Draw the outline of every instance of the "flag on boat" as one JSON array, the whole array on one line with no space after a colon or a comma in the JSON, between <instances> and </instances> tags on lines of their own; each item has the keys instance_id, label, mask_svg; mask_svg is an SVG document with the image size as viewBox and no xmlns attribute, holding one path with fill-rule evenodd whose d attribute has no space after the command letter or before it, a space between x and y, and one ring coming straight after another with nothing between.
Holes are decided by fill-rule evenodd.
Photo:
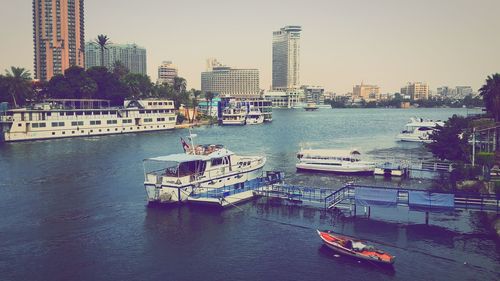
<instances>
[{"instance_id":1,"label":"flag on boat","mask_svg":"<svg viewBox=\"0 0 500 281\"><path fill-rule=\"evenodd\" d=\"M184 152L185 152L190 149L190 148L189 144L185 142L185 141L181 136L180 140L181 138L181 142Z\"/></svg>"}]
</instances>

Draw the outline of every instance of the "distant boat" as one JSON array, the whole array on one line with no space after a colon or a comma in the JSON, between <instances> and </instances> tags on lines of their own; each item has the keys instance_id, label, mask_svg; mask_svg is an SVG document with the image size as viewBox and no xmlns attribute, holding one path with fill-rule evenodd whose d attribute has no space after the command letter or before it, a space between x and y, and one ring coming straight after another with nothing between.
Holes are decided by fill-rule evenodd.
<instances>
[{"instance_id":1,"label":"distant boat","mask_svg":"<svg viewBox=\"0 0 500 281\"><path fill-rule=\"evenodd\" d=\"M246 119L246 123L251 125L252 124L262 124L264 121L264 116L262 112L259 109L255 108L252 107L247 114Z\"/></svg>"},{"instance_id":2,"label":"distant boat","mask_svg":"<svg viewBox=\"0 0 500 281\"><path fill-rule=\"evenodd\" d=\"M246 117L247 113L245 108L238 108L228 107L223 110L222 115L222 125L246 125Z\"/></svg>"},{"instance_id":3,"label":"distant boat","mask_svg":"<svg viewBox=\"0 0 500 281\"><path fill-rule=\"evenodd\" d=\"M440 121L426 120L422 118L411 118L409 123L405 124L405 128L399 135L398 133L397 139L401 141L412 142L419 142L428 143L432 142L430 135L435 131L437 126L444 126L444 122Z\"/></svg>"},{"instance_id":4,"label":"distant boat","mask_svg":"<svg viewBox=\"0 0 500 281\"><path fill-rule=\"evenodd\" d=\"M323 149L310 149L308 150L302 150L298 152L297 157L300 162L296 164L296 168L300 170L306 170L330 172L345 173L374 173L375 165L374 163L361 160L361 153L356 150L345 150Z\"/></svg>"},{"instance_id":5,"label":"distant boat","mask_svg":"<svg viewBox=\"0 0 500 281\"><path fill-rule=\"evenodd\" d=\"M395 257L381 250L368 245L363 241L350 237L336 234L330 231L321 231L317 230L317 232L320 237L325 245L331 249L341 254L357 258L378 264L387 265L392 265L395 261Z\"/></svg>"},{"instance_id":6,"label":"distant boat","mask_svg":"<svg viewBox=\"0 0 500 281\"><path fill-rule=\"evenodd\" d=\"M314 111L320 108L315 104L317 103L307 103L305 107L304 105L304 109L307 111Z\"/></svg>"}]
</instances>

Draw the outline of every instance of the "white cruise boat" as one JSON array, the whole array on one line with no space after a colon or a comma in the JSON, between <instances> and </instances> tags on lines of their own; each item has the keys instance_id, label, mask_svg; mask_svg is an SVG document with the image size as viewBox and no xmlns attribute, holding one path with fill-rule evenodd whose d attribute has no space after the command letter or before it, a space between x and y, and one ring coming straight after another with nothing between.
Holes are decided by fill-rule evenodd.
<instances>
[{"instance_id":1,"label":"white cruise boat","mask_svg":"<svg viewBox=\"0 0 500 281\"><path fill-rule=\"evenodd\" d=\"M183 142L185 153L173 154L144 160L145 178L144 184L149 202L164 203L184 202L188 201L213 204L225 206L252 198L254 190L263 184L263 168L267 159L263 156L243 156L237 155L220 145L189 145Z\"/></svg>"},{"instance_id":2,"label":"white cruise boat","mask_svg":"<svg viewBox=\"0 0 500 281\"><path fill-rule=\"evenodd\" d=\"M301 150L297 155L299 161L296 165L297 170L304 170L319 171L343 173L373 173L376 165L372 162L362 161L360 152L356 150L344 150L322 149L310 149L308 150Z\"/></svg>"},{"instance_id":3,"label":"white cruise boat","mask_svg":"<svg viewBox=\"0 0 500 281\"><path fill-rule=\"evenodd\" d=\"M427 120L420 118L411 118L409 123L405 124L405 128L399 135L398 133L397 139L401 141L414 142L418 142L429 143L433 141L430 138L430 134L435 130L437 126L444 126L444 122L440 121Z\"/></svg>"},{"instance_id":4,"label":"white cruise boat","mask_svg":"<svg viewBox=\"0 0 500 281\"><path fill-rule=\"evenodd\" d=\"M255 108L250 108L249 112L247 114L246 119L246 123L249 124L262 124L264 121L264 115L259 109Z\"/></svg>"},{"instance_id":5,"label":"white cruise boat","mask_svg":"<svg viewBox=\"0 0 500 281\"><path fill-rule=\"evenodd\" d=\"M0 138L7 142L86 136L91 136L174 129L176 122L176 118L173 101L167 100L126 100L123 107L109 107L109 101L105 100L65 99L51 99L41 104L28 108L8 110L0 119Z\"/></svg>"},{"instance_id":6,"label":"white cruise boat","mask_svg":"<svg viewBox=\"0 0 500 281\"><path fill-rule=\"evenodd\" d=\"M245 125L246 123L246 117L247 115L246 108L238 108L228 107L223 110L222 115L222 125Z\"/></svg>"}]
</instances>

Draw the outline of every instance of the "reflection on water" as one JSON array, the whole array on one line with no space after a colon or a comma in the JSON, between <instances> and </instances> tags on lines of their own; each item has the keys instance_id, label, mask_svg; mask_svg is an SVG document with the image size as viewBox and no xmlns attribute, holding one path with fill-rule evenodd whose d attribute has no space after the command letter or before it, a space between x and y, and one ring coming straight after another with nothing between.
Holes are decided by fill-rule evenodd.
<instances>
[{"instance_id":1,"label":"reflection on water","mask_svg":"<svg viewBox=\"0 0 500 281\"><path fill-rule=\"evenodd\" d=\"M424 217L421 213L400 209L372 209L372 219L347 217L337 218L318 209L291 205L283 206L281 202L262 199L249 202L234 208L223 210L200 206L147 206L143 184L142 159L181 152L179 137L189 133L185 130L162 132L4 144L0 144L0 205L2 209L0 220L0 279L11 280L297 280L324 280L326 276L342 280L414 280L416 275L420 280L496 280L500 258L498 241L485 216L475 212L456 212L431 215L430 226L423 225ZM427 182L409 181L397 182L381 178L340 176L331 174L295 173L296 153L302 145L318 148L359 148L372 158L394 155L416 158L428 157L419 144L396 143L393 138L412 115L442 120L455 113L456 109L388 110L384 109L356 110L322 110L307 113L300 110L275 110L273 123L256 126L236 127L203 127L195 129L201 143L224 143L229 149L242 154L262 154L267 156L266 170L284 170L288 183L338 188L348 181L380 185L424 186ZM375 244L397 256L394 273L382 271L324 253L316 233L316 228L329 229L373 240Z\"/></svg>"}]
</instances>

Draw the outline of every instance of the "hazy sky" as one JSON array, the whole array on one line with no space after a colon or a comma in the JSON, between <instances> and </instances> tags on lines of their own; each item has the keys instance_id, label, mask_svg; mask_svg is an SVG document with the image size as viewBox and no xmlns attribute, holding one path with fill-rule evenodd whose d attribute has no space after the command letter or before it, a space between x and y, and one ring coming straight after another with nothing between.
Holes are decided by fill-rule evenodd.
<instances>
[{"instance_id":1,"label":"hazy sky","mask_svg":"<svg viewBox=\"0 0 500 281\"><path fill-rule=\"evenodd\" d=\"M268 89L271 83L271 71L272 31L286 25L303 25L301 44L301 84L322 85L328 90L341 93L352 91L352 86L362 81L379 85L382 92L395 92L408 81L427 81L432 90L441 85L471 85L475 90L482 85L487 75L500 71L500 0L416 0L412 1L394 0L348 1L320 0L283 1L261 0L184 0L180 1L158 0L129 1L119 0L85 0L85 28L86 40L94 39L99 34L107 34L114 43L135 43L147 49L149 75L155 82L157 66L164 60L172 60L179 68L180 75L187 79L189 87L200 88L200 72L204 70L206 57L214 57L231 67L260 69L261 88ZM0 71L12 65L33 69L32 13L31 0L0 0Z\"/></svg>"}]
</instances>

